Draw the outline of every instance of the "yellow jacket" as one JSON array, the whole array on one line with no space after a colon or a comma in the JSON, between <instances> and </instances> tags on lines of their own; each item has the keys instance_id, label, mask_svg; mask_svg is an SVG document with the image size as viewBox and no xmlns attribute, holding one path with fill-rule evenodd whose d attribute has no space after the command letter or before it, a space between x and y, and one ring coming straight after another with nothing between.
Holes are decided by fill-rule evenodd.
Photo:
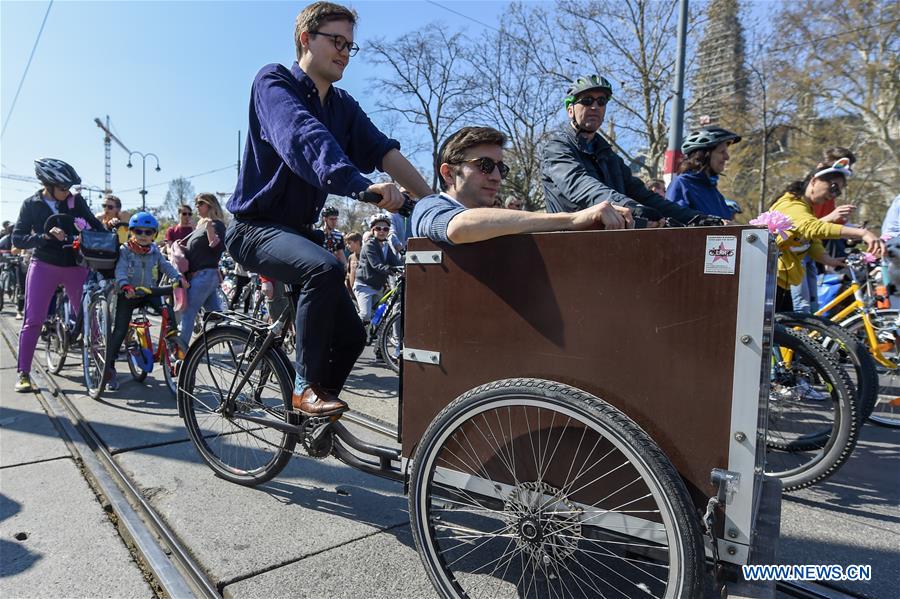
<instances>
[{"instance_id":1,"label":"yellow jacket","mask_svg":"<svg viewBox=\"0 0 900 599\"><path fill-rule=\"evenodd\" d=\"M836 239L841 237L841 225L822 221L815 216L810 205L803 197L787 192L774 203L770 210L780 212L791 219L793 226L787 233L787 240L778 235L777 242L780 251L778 262L778 285L787 290L792 285L796 285L802 282L804 274L803 259L809 254L814 260L827 253L821 241L825 239Z\"/></svg>"}]
</instances>

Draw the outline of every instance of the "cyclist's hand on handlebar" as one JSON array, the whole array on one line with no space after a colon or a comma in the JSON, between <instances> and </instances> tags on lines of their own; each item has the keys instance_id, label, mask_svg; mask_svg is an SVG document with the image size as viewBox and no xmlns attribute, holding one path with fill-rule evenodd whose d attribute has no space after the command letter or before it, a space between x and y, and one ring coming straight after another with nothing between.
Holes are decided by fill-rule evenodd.
<instances>
[{"instance_id":1,"label":"cyclist's hand on handlebar","mask_svg":"<svg viewBox=\"0 0 900 599\"><path fill-rule=\"evenodd\" d=\"M52 237L61 242L66 240L66 234L60 227L54 227L50 229L49 233Z\"/></svg>"},{"instance_id":2,"label":"cyclist's hand on handlebar","mask_svg":"<svg viewBox=\"0 0 900 599\"><path fill-rule=\"evenodd\" d=\"M179 281L180 285L183 289L187 289L190 287L190 283L185 277L181 277Z\"/></svg>"},{"instance_id":3,"label":"cyclist's hand on handlebar","mask_svg":"<svg viewBox=\"0 0 900 599\"><path fill-rule=\"evenodd\" d=\"M573 213L573 224L572 228L576 230L593 229L601 227L605 229L623 229L628 227L630 222L633 227L633 221L630 209L614 206L607 201L603 201L595 205L580 211Z\"/></svg>"},{"instance_id":4,"label":"cyclist's hand on handlebar","mask_svg":"<svg viewBox=\"0 0 900 599\"><path fill-rule=\"evenodd\" d=\"M135 288L130 285L124 285L121 290L125 295L126 298L131 299L135 298Z\"/></svg>"},{"instance_id":5,"label":"cyclist's hand on handlebar","mask_svg":"<svg viewBox=\"0 0 900 599\"><path fill-rule=\"evenodd\" d=\"M377 204L379 208L392 212L398 211L404 204L405 199L398 186L393 183L381 183L372 185L365 191L380 195L383 199Z\"/></svg>"},{"instance_id":6,"label":"cyclist's hand on handlebar","mask_svg":"<svg viewBox=\"0 0 900 599\"><path fill-rule=\"evenodd\" d=\"M861 240L868 245L866 251L880 258L884 255L885 249L885 242L873 233L869 231L866 231Z\"/></svg>"}]
</instances>

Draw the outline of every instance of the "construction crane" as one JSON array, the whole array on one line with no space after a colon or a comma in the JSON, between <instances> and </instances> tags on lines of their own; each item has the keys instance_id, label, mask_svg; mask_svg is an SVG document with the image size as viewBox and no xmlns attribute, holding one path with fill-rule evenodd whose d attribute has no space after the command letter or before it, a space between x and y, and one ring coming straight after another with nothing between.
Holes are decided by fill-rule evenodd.
<instances>
[{"instance_id":1,"label":"construction crane","mask_svg":"<svg viewBox=\"0 0 900 599\"><path fill-rule=\"evenodd\" d=\"M104 139L105 161L105 193L111 193L111 141L115 141L124 151L130 155L131 151L125 146L123 142L116 137L110 130L110 120L108 115L106 115L106 121L105 125L98 117L94 119L96 125L104 131L105 135Z\"/></svg>"}]
</instances>

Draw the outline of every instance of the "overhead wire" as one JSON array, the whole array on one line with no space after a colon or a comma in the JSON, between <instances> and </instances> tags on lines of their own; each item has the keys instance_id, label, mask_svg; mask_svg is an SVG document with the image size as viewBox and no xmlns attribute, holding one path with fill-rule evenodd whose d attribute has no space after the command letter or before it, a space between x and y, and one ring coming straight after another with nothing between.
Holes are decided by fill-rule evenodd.
<instances>
[{"instance_id":1,"label":"overhead wire","mask_svg":"<svg viewBox=\"0 0 900 599\"><path fill-rule=\"evenodd\" d=\"M202 176L235 168L236 163L231 164L215 169L188 176L178 178L189 180ZM145 188L157 187L170 184L175 179L149 185ZM116 191L116 193L124 193L134 191L139 191L142 187L135 187Z\"/></svg>"},{"instance_id":2,"label":"overhead wire","mask_svg":"<svg viewBox=\"0 0 900 599\"><path fill-rule=\"evenodd\" d=\"M54 0L50 0L32 49L29 57L26 66L14 97L0 133L0 139L5 132L27 75L33 58L35 54L39 42L53 4Z\"/></svg>"}]
</instances>

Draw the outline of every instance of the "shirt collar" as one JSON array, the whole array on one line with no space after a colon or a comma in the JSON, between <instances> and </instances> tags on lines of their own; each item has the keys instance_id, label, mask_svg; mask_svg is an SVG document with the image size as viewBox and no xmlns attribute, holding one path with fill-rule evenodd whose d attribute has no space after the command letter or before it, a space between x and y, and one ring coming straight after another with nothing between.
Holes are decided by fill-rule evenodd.
<instances>
[{"instance_id":1,"label":"shirt collar","mask_svg":"<svg viewBox=\"0 0 900 599\"><path fill-rule=\"evenodd\" d=\"M318 90L314 82L303 70L296 61L292 65L291 72L300 84L302 90L307 93L311 93L317 96L318 94ZM330 86L325 98L326 103L331 96L333 91L333 86Z\"/></svg>"}]
</instances>

